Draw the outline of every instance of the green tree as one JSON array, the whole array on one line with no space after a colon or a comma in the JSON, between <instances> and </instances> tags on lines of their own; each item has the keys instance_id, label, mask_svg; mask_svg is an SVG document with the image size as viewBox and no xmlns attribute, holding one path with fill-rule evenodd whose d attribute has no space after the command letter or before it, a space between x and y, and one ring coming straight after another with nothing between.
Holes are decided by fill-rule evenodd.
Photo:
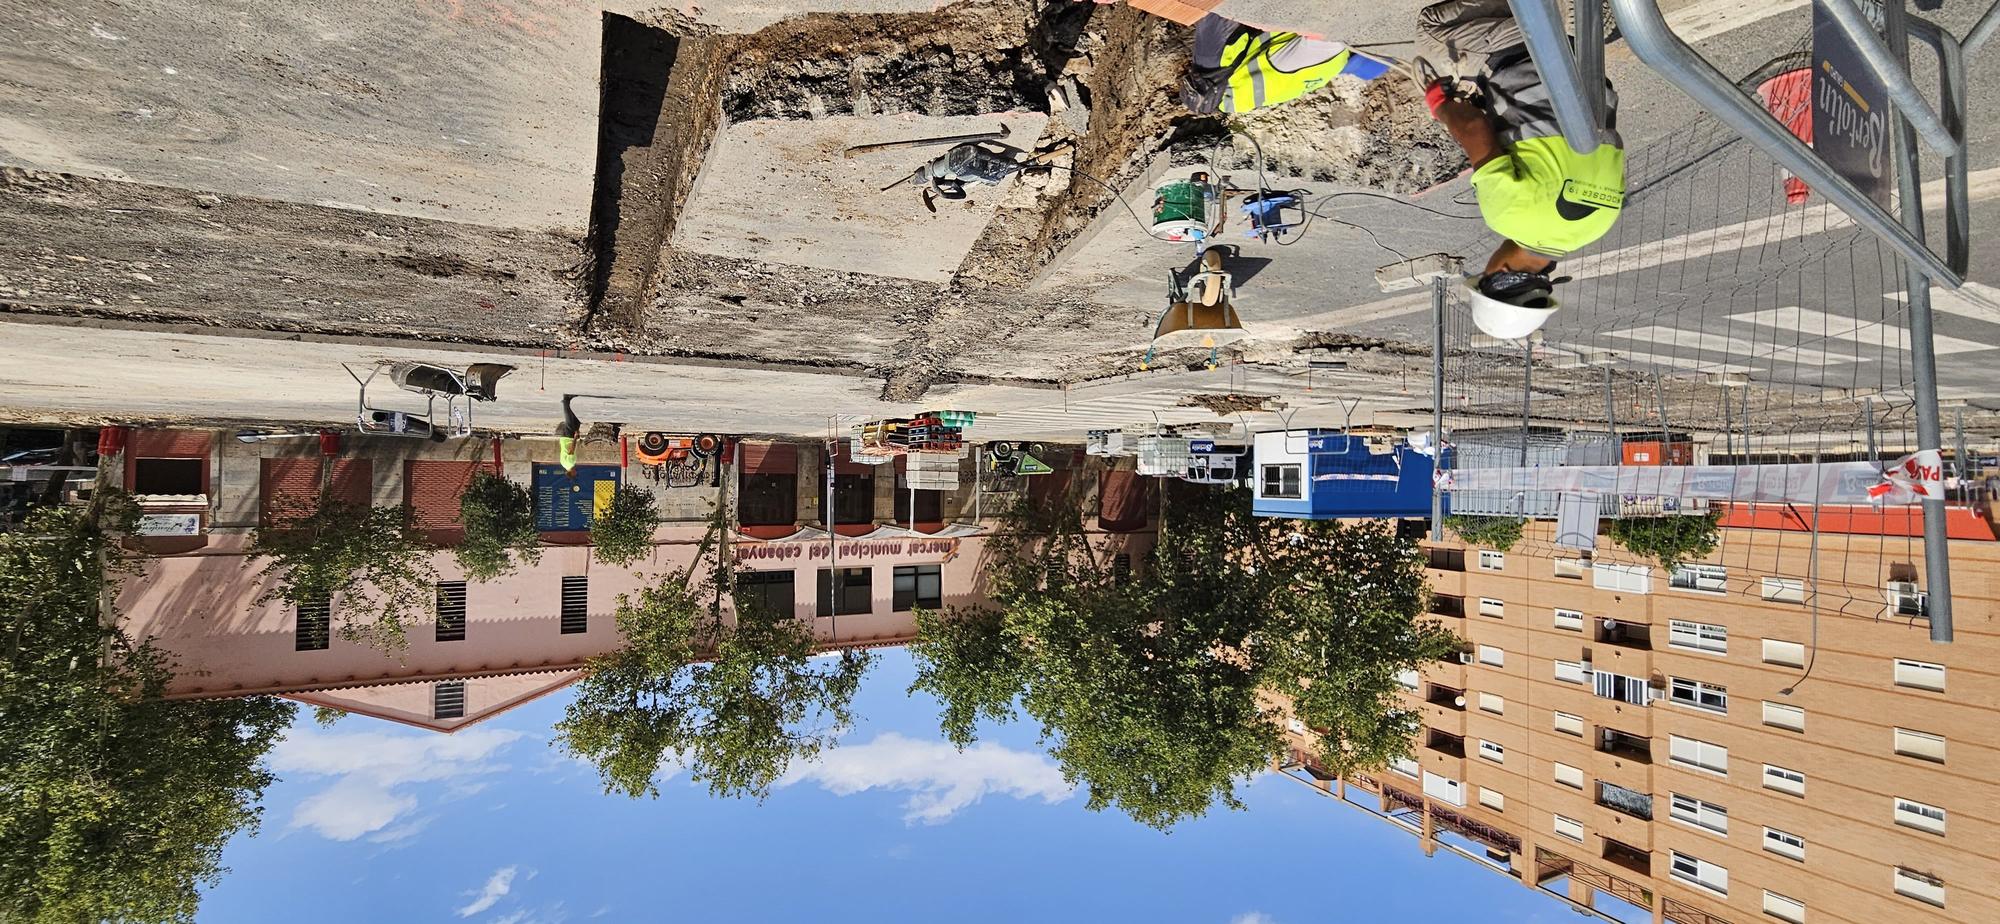
<instances>
[{"instance_id":1,"label":"green tree","mask_svg":"<svg viewBox=\"0 0 2000 924\"><path fill-rule=\"evenodd\" d=\"M1485 546L1503 552L1512 548L1521 538L1525 522L1522 518L1466 515L1453 515L1446 518L1444 526L1468 544Z\"/></svg>"},{"instance_id":2,"label":"green tree","mask_svg":"<svg viewBox=\"0 0 2000 924\"><path fill-rule=\"evenodd\" d=\"M252 542L252 556L269 560L261 575L270 583L257 602L281 600L294 605L314 605L341 596L339 636L392 653L407 648L406 624L432 612L436 574L431 562L432 548L408 522L403 510L393 507L367 507L324 499L309 515L269 528L259 528Z\"/></svg>"},{"instance_id":3,"label":"green tree","mask_svg":"<svg viewBox=\"0 0 2000 924\"><path fill-rule=\"evenodd\" d=\"M556 731L556 745L596 765L607 790L632 796L657 795L656 779L662 767L682 767L716 794L764 797L794 761L809 760L834 743L852 723L851 701L871 660L864 652L845 652L833 660L815 659L811 623L739 600L732 619L719 604L733 581L722 549L705 576L694 574L720 531L714 528L697 553L697 565L667 575L634 596L621 596L615 618L624 641L617 650L592 659Z\"/></svg>"},{"instance_id":4,"label":"green tree","mask_svg":"<svg viewBox=\"0 0 2000 924\"><path fill-rule=\"evenodd\" d=\"M115 614L102 608L113 596L121 563L94 512L48 507L31 514L20 530L0 535L0 613L5 613L8 655L0 671L0 909L0 920L24 922L193 922L202 889L219 881L223 847L236 832L256 829L262 791L273 780L261 761L295 714L292 704L265 697L179 702L160 700L172 673L163 653L118 631Z\"/></svg>"},{"instance_id":5,"label":"green tree","mask_svg":"<svg viewBox=\"0 0 2000 924\"><path fill-rule=\"evenodd\" d=\"M1654 517L1627 517L1611 521L1609 534L1618 544L1634 554L1655 559L1669 572L1688 560L1702 558L1714 552L1719 544L1719 511L1712 511L1701 515L1669 515Z\"/></svg>"},{"instance_id":6,"label":"green tree","mask_svg":"<svg viewBox=\"0 0 2000 924\"><path fill-rule=\"evenodd\" d=\"M540 561L540 534L535 525L532 498L527 490L512 480L483 470L474 475L460 499L460 517L464 532L463 540L453 549L456 560L469 578L483 582L514 571L518 561L532 566Z\"/></svg>"},{"instance_id":7,"label":"green tree","mask_svg":"<svg viewBox=\"0 0 2000 924\"><path fill-rule=\"evenodd\" d=\"M1041 725L1043 742L1071 782L1084 787L1092 809L1115 805L1137 820L1164 830L1217 804L1240 807L1234 787L1283 751L1280 731L1264 700L1271 692L1289 697L1305 721L1323 731L1319 749L1341 766L1376 766L1408 751L1414 718L1398 708L1395 674L1456 650L1457 640L1434 621L1421 618L1428 600L1421 553L1384 523L1355 524L1256 519L1242 491L1191 491L1170 499L1163 528L1148 563L1129 581L1117 581L1102 564L1103 552L1082 540L1079 497L1007 512L1006 526L989 543L988 571L998 609L918 616L916 690L940 699L944 734L962 747L974 739L977 721L1011 719L1019 709Z\"/></svg>"},{"instance_id":8,"label":"green tree","mask_svg":"<svg viewBox=\"0 0 2000 924\"><path fill-rule=\"evenodd\" d=\"M653 493L638 488L620 485L616 490L606 508L593 519L590 532L595 558L600 563L620 567L630 566L649 555L653 548L654 533L663 521L655 506Z\"/></svg>"}]
</instances>

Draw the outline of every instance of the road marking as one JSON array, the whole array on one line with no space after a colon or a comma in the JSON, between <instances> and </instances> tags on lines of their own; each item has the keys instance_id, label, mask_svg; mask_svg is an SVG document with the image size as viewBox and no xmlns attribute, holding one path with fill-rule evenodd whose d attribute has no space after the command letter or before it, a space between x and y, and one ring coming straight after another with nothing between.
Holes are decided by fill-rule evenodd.
<instances>
[{"instance_id":1,"label":"road marking","mask_svg":"<svg viewBox=\"0 0 2000 924\"><path fill-rule=\"evenodd\" d=\"M1847 362L1858 362L1858 357L1826 350L1813 350L1802 346L1755 342L1736 337L1704 331L1690 331L1653 325L1605 333L1608 337L1644 341L1655 348L1684 352L1694 351L1702 356L1715 354L1718 362L1728 359L1764 359L1804 366L1824 366Z\"/></svg>"},{"instance_id":2,"label":"road marking","mask_svg":"<svg viewBox=\"0 0 2000 924\"><path fill-rule=\"evenodd\" d=\"M1756 3L1747 3L1740 0L1702 0L1689 6L1665 14L1664 19L1671 30L1683 41L1691 45L1699 41L1784 13L1806 7L1808 0L1766 0Z\"/></svg>"},{"instance_id":3,"label":"road marking","mask_svg":"<svg viewBox=\"0 0 2000 924\"><path fill-rule=\"evenodd\" d=\"M1797 332L1807 337L1844 340L1879 350L1901 352L1909 349L1909 334L1904 328L1795 307L1784 307L1727 316L1731 320ZM1940 354L1971 352L2000 348L2000 344L1988 344L1935 334L1933 340L1936 352Z\"/></svg>"}]
</instances>

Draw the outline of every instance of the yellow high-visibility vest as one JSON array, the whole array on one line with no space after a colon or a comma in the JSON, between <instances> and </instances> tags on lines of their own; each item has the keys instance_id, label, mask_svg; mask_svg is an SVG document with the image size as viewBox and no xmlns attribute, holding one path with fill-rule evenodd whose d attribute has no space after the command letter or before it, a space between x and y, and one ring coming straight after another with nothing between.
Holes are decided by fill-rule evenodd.
<instances>
[{"instance_id":1,"label":"yellow high-visibility vest","mask_svg":"<svg viewBox=\"0 0 2000 924\"><path fill-rule=\"evenodd\" d=\"M1223 65L1230 68L1229 92L1221 102L1221 111L1239 113L1282 103L1327 85L1334 76L1341 73L1352 52L1344 49L1333 57L1290 71L1282 70L1271 58L1300 37L1297 33L1270 34L1246 33L1235 38L1225 49L1221 57Z\"/></svg>"}]
</instances>

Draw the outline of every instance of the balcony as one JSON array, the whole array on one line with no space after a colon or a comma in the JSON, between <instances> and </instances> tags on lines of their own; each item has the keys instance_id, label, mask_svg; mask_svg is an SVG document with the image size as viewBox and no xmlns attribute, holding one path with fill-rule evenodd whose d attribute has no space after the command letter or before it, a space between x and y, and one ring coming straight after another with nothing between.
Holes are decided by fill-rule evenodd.
<instances>
[{"instance_id":1,"label":"balcony","mask_svg":"<svg viewBox=\"0 0 2000 924\"><path fill-rule=\"evenodd\" d=\"M1465 569L1465 552L1461 550L1430 547L1425 549L1426 557L1426 568L1437 571L1464 573Z\"/></svg>"},{"instance_id":2,"label":"balcony","mask_svg":"<svg viewBox=\"0 0 2000 924\"><path fill-rule=\"evenodd\" d=\"M1462 761L1465 756L1464 737L1441 732L1435 729L1426 729L1425 749Z\"/></svg>"},{"instance_id":3,"label":"balcony","mask_svg":"<svg viewBox=\"0 0 2000 924\"><path fill-rule=\"evenodd\" d=\"M1637 819L1651 821L1653 817L1652 798L1649 794L1637 792L1612 783L1600 780L1598 784L1597 804Z\"/></svg>"},{"instance_id":4,"label":"balcony","mask_svg":"<svg viewBox=\"0 0 2000 924\"><path fill-rule=\"evenodd\" d=\"M1653 648L1650 638L1650 626L1643 624L1611 619L1596 620L1595 642L1635 651L1649 651Z\"/></svg>"},{"instance_id":5,"label":"balcony","mask_svg":"<svg viewBox=\"0 0 2000 924\"><path fill-rule=\"evenodd\" d=\"M1642 764L1652 764L1651 739L1612 729L1600 727L1596 748L1598 752Z\"/></svg>"},{"instance_id":6,"label":"balcony","mask_svg":"<svg viewBox=\"0 0 2000 924\"><path fill-rule=\"evenodd\" d=\"M1627 845L1607 837L1603 837L1602 859L1610 863L1642 876L1651 876L1651 853Z\"/></svg>"},{"instance_id":7,"label":"balcony","mask_svg":"<svg viewBox=\"0 0 2000 924\"><path fill-rule=\"evenodd\" d=\"M1463 690L1458 689L1434 683L1429 685L1429 690L1425 702L1443 707L1449 710L1463 712L1466 702Z\"/></svg>"},{"instance_id":8,"label":"balcony","mask_svg":"<svg viewBox=\"0 0 2000 924\"><path fill-rule=\"evenodd\" d=\"M1439 617L1452 618L1463 618L1465 614L1465 602L1462 596L1434 593L1431 599L1430 613Z\"/></svg>"}]
</instances>

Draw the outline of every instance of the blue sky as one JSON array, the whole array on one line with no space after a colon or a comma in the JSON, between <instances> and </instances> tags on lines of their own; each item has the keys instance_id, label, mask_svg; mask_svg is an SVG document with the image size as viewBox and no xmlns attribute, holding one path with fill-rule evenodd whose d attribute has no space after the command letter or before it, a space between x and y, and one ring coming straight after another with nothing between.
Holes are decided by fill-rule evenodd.
<instances>
[{"instance_id":1,"label":"blue sky","mask_svg":"<svg viewBox=\"0 0 2000 924\"><path fill-rule=\"evenodd\" d=\"M679 776L653 801L603 795L592 770L550 748L548 731L567 699L559 694L448 737L352 716L328 730L313 726L308 710L271 759L283 780L268 791L263 833L233 841L224 858L233 871L203 903L202 922L436 921L472 924L556 924L560 922L885 921L1045 922L1087 920L1288 924L1335 921L1568 921L1574 916L1558 904L1456 856L1423 857L1413 837L1271 774L1249 784L1244 812L1221 810L1162 835L1113 811L1090 812L1034 743L1031 726L991 727L983 744L961 755L937 736L934 701L904 693L914 669L905 652L883 651L857 700L858 723L839 749L801 770L765 802L714 799Z\"/></svg>"}]
</instances>

